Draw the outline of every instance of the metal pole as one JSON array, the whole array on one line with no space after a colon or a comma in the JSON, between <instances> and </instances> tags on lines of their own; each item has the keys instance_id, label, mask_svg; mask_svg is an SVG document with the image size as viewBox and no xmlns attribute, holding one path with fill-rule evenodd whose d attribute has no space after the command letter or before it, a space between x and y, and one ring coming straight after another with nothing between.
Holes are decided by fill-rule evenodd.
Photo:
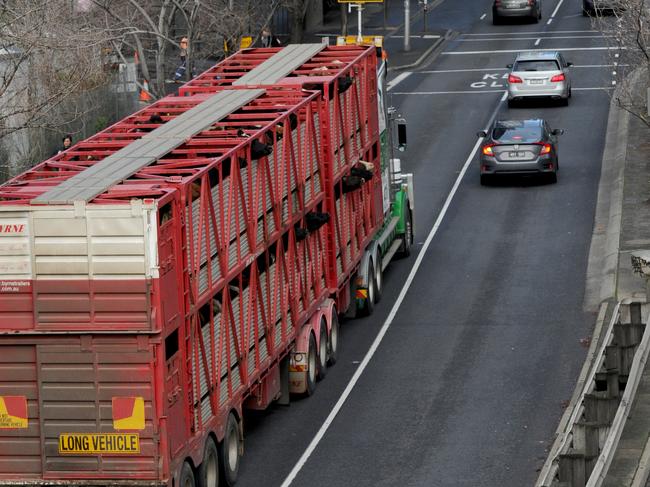
<instances>
[{"instance_id":1,"label":"metal pole","mask_svg":"<svg viewBox=\"0 0 650 487\"><path fill-rule=\"evenodd\" d=\"M427 31L427 20L428 4L428 0L424 0L423 11L423 17L424 29L424 33L428 32Z\"/></svg>"},{"instance_id":2,"label":"metal pole","mask_svg":"<svg viewBox=\"0 0 650 487\"><path fill-rule=\"evenodd\" d=\"M404 14L405 18L404 29L404 51L410 51L410 0L404 0Z\"/></svg>"},{"instance_id":3,"label":"metal pole","mask_svg":"<svg viewBox=\"0 0 650 487\"><path fill-rule=\"evenodd\" d=\"M363 8L362 4L356 4L358 16L358 29L357 42L361 44L363 42L362 31L362 12Z\"/></svg>"}]
</instances>

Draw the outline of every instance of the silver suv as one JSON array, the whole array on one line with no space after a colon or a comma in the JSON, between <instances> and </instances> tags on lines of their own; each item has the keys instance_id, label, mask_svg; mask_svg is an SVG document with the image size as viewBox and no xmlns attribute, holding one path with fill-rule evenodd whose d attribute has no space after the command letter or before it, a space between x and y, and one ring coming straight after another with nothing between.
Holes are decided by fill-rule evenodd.
<instances>
[{"instance_id":1,"label":"silver suv","mask_svg":"<svg viewBox=\"0 0 650 487\"><path fill-rule=\"evenodd\" d=\"M560 101L563 105L567 106L571 95L571 81L569 72L570 62L566 62L562 54L556 51L535 51L519 53L514 63L507 66L511 71L508 77L508 105L512 106L518 100L538 98L549 98Z\"/></svg>"}]
</instances>

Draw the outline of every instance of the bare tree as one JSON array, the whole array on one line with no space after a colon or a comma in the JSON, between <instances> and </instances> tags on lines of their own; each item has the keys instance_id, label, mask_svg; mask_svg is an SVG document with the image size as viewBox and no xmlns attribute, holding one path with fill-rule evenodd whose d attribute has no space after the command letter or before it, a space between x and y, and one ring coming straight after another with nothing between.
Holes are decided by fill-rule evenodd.
<instances>
[{"instance_id":1,"label":"bare tree","mask_svg":"<svg viewBox=\"0 0 650 487\"><path fill-rule=\"evenodd\" d=\"M21 169L32 159L41 158L46 147L38 147L31 136L46 131L55 131L77 121L89 106L70 103L76 97L91 92L105 83L109 75L105 69L105 51L106 39L92 29L82 12L78 11L75 2L60 0L4 0L0 5L0 177L6 177Z\"/></svg>"},{"instance_id":2,"label":"bare tree","mask_svg":"<svg viewBox=\"0 0 650 487\"><path fill-rule=\"evenodd\" d=\"M52 120L51 116L62 103L73 95L91 90L106 81L102 54L103 40L81 20L71 21L70 2L39 0L3 1L0 11L0 139L14 132L30 128L55 127L61 122L71 122L79 113L67 113L64 120Z\"/></svg>"},{"instance_id":3,"label":"bare tree","mask_svg":"<svg viewBox=\"0 0 650 487\"><path fill-rule=\"evenodd\" d=\"M610 59L614 69L617 88L614 92L615 100L619 106L638 118L650 128L650 117L648 105L650 94L650 0L618 0L617 7L612 15L607 15L603 12L597 12L593 19L597 27L604 35L610 45Z\"/></svg>"}]
</instances>

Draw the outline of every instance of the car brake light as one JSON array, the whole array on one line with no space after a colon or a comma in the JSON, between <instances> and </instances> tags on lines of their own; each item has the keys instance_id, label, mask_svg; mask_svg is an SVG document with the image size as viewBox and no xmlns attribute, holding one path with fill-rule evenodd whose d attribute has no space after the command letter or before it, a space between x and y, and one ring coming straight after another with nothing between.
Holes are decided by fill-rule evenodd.
<instances>
[{"instance_id":1,"label":"car brake light","mask_svg":"<svg viewBox=\"0 0 650 487\"><path fill-rule=\"evenodd\" d=\"M543 143L540 151L540 155L549 154L551 151L551 144L545 143L544 145Z\"/></svg>"},{"instance_id":2,"label":"car brake light","mask_svg":"<svg viewBox=\"0 0 650 487\"><path fill-rule=\"evenodd\" d=\"M517 76L510 74L508 77L508 83L521 83L523 82L521 78Z\"/></svg>"},{"instance_id":3,"label":"car brake light","mask_svg":"<svg viewBox=\"0 0 650 487\"><path fill-rule=\"evenodd\" d=\"M562 73L552 77L550 81L553 82L558 82L565 81L565 75Z\"/></svg>"},{"instance_id":4,"label":"car brake light","mask_svg":"<svg viewBox=\"0 0 650 487\"><path fill-rule=\"evenodd\" d=\"M482 151L484 155L490 156L494 156L493 150L492 147L496 144L490 144L483 146L483 147Z\"/></svg>"},{"instance_id":5,"label":"car brake light","mask_svg":"<svg viewBox=\"0 0 650 487\"><path fill-rule=\"evenodd\" d=\"M497 7L501 6L501 0L495 0L494 5L495 3L496 8Z\"/></svg>"},{"instance_id":6,"label":"car brake light","mask_svg":"<svg viewBox=\"0 0 650 487\"><path fill-rule=\"evenodd\" d=\"M528 6L532 6L534 5L534 1L536 0L528 0Z\"/></svg>"}]
</instances>

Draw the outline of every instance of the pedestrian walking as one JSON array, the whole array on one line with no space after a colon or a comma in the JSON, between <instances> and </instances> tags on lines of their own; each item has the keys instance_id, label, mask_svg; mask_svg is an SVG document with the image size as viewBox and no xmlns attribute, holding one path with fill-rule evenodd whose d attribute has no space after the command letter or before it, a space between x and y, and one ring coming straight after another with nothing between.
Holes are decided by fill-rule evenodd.
<instances>
[{"instance_id":1,"label":"pedestrian walking","mask_svg":"<svg viewBox=\"0 0 650 487\"><path fill-rule=\"evenodd\" d=\"M179 43L180 47L180 54L179 52L180 59L180 63L174 74L174 81L179 81L185 76L186 68L187 57L188 43L188 37L183 37Z\"/></svg>"},{"instance_id":2,"label":"pedestrian walking","mask_svg":"<svg viewBox=\"0 0 650 487\"><path fill-rule=\"evenodd\" d=\"M66 150L72 146L72 136L70 135L65 135L62 139L62 143L61 147L57 150L56 154L59 154Z\"/></svg>"},{"instance_id":3,"label":"pedestrian walking","mask_svg":"<svg viewBox=\"0 0 650 487\"><path fill-rule=\"evenodd\" d=\"M273 47L282 47L282 43L280 41L277 37L273 35L271 29L266 25L261 32L260 38L260 42L261 47L266 47L264 48Z\"/></svg>"}]
</instances>

